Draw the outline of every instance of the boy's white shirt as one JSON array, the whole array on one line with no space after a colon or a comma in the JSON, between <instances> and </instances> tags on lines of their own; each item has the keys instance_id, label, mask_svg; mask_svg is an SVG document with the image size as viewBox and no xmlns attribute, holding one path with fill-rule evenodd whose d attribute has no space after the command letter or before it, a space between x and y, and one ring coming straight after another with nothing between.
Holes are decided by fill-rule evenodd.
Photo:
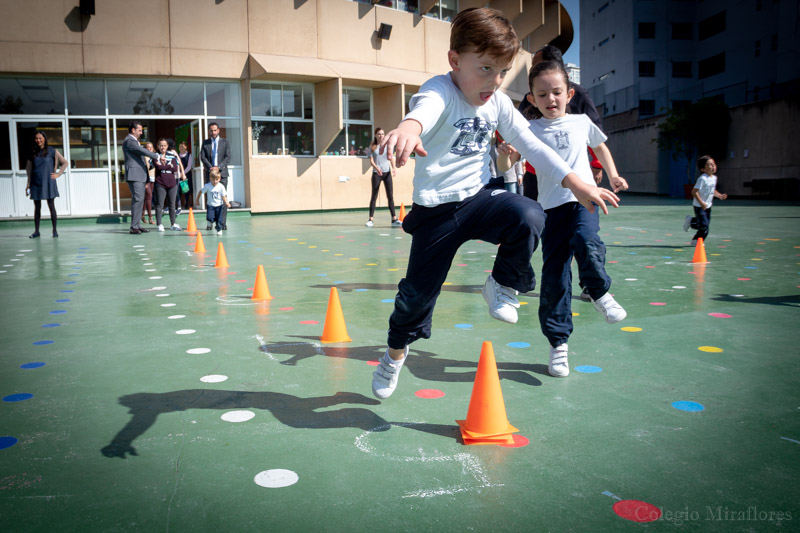
<instances>
[{"instance_id":1,"label":"boy's white shirt","mask_svg":"<svg viewBox=\"0 0 800 533\"><path fill-rule=\"evenodd\" d=\"M552 181L558 187L565 176L572 171L566 163L534 137L528 128L528 122L514 107L509 97L502 92L495 92L489 101L481 106L470 105L448 75L435 76L424 83L417 94L412 97L409 112L404 119L414 119L422 125L421 141L428 154L426 158L416 155L413 200L418 205L431 206L463 200L476 194L489 179L489 145L495 129L541 172L544 180Z\"/></svg>"},{"instance_id":2,"label":"boy's white shirt","mask_svg":"<svg viewBox=\"0 0 800 533\"><path fill-rule=\"evenodd\" d=\"M566 114L565 116L553 119L541 118L530 121L530 129L539 139L555 151L573 170L583 182L592 185L596 184L590 165L587 146L594 148L607 140L606 135L584 114ZM542 180L538 178L538 166L534 165L537 170L537 176L539 191L538 200L545 210L560 206L569 202L579 202L570 190L552 182L552 180Z\"/></svg>"},{"instance_id":3,"label":"boy's white shirt","mask_svg":"<svg viewBox=\"0 0 800 533\"><path fill-rule=\"evenodd\" d=\"M703 172L698 178L694 186L694 188L698 189L699 195L703 199L708 209L712 206L714 198L714 192L716 189L717 179L716 175L709 175ZM693 200L693 206L698 207L702 207L695 197Z\"/></svg>"},{"instance_id":4,"label":"boy's white shirt","mask_svg":"<svg viewBox=\"0 0 800 533\"><path fill-rule=\"evenodd\" d=\"M203 193L208 193L207 200L207 206L217 207L223 205L223 197L227 196L225 186L220 181L215 187L211 182L207 182L200 191Z\"/></svg>"}]
</instances>

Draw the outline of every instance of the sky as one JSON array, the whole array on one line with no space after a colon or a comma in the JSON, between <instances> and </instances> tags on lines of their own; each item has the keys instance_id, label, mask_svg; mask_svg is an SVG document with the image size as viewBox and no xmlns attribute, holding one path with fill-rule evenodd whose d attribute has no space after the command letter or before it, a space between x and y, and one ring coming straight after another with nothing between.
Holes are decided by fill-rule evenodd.
<instances>
[{"instance_id":1,"label":"sky","mask_svg":"<svg viewBox=\"0 0 800 533\"><path fill-rule=\"evenodd\" d=\"M574 30L574 37L573 42L568 51L563 56L564 63L572 63L580 66L580 40L579 31L580 27L579 12L579 0L560 0L562 5L565 7L572 21Z\"/></svg>"}]
</instances>

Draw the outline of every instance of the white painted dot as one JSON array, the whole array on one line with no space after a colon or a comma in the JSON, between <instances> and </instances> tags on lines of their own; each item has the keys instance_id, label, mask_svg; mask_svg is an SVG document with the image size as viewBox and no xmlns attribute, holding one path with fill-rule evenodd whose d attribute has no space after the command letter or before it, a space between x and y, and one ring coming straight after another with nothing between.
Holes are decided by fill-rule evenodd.
<instances>
[{"instance_id":1,"label":"white painted dot","mask_svg":"<svg viewBox=\"0 0 800 533\"><path fill-rule=\"evenodd\" d=\"M684 289L687 287L683 286L674 286L671 288L676 289Z\"/></svg>"},{"instance_id":2,"label":"white painted dot","mask_svg":"<svg viewBox=\"0 0 800 533\"><path fill-rule=\"evenodd\" d=\"M24 254L16 254L17 257L24 257Z\"/></svg>"},{"instance_id":3,"label":"white painted dot","mask_svg":"<svg viewBox=\"0 0 800 533\"><path fill-rule=\"evenodd\" d=\"M237 423L242 422L248 421L255 417L255 413L251 411L243 410L237 411L232 411L222 414L220 418L224 421Z\"/></svg>"},{"instance_id":4,"label":"white painted dot","mask_svg":"<svg viewBox=\"0 0 800 533\"><path fill-rule=\"evenodd\" d=\"M225 381L228 379L228 376L222 375L208 375L200 378L200 382L211 383L217 383Z\"/></svg>"},{"instance_id":5,"label":"white painted dot","mask_svg":"<svg viewBox=\"0 0 800 533\"><path fill-rule=\"evenodd\" d=\"M5 273L8 271L2 270L4 271L0 271L0 273Z\"/></svg>"},{"instance_id":6,"label":"white painted dot","mask_svg":"<svg viewBox=\"0 0 800 533\"><path fill-rule=\"evenodd\" d=\"M22 252L30 252L33 250L27 249L23 249L18 251Z\"/></svg>"},{"instance_id":7,"label":"white painted dot","mask_svg":"<svg viewBox=\"0 0 800 533\"><path fill-rule=\"evenodd\" d=\"M742 294L732 294L729 296L739 298L744 297L744 295Z\"/></svg>"},{"instance_id":8,"label":"white painted dot","mask_svg":"<svg viewBox=\"0 0 800 533\"><path fill-rule=\"evenodd\" d=\"M167 293L159 293L161 294L156 294L156 297L166 297L171 295Z\"/></svg>"},{"instance_id":9,"label":"white painted dot","mask_svg":"<svg viewBox=\"0 0 800 533\"><path fill-rule=\"evenodd\" d=\"M3 265L3 267L12 267L15 265L10 264L7 264Z\"/></svg>"},{"instance_id":10,"label":"white painted dot","mask_svg":"<svg viewBox=\"0 0 800 533\"><path fill-rule=\"evenodd\" d=\"M133 245L133 248L143 248L146 246L142 244L137 244L139 245Z\"/></svg>"},{"instance_id":11,"label":"white painted dot","mask_svg":"<svg viewBox=\"0 0 800 533\"><path fill-rule=\"evenodd\" d=\"M10 261L20 261L20 259L18 258L14 258L10 259Z\"/></svg>"},{"instance_id":12,"label":"white painted dot","mask_svg":"<svg viewBox=\"0 0 800 533\"><path fill-rule=\"evenodd\" d=\"M169 319L181 319L185 318L185 315L172 315L167 318Z\"/></svg>"},{"instance_id":13,"label":"white painted dot","mask_svg":"<svg viewBox=\"0 0 800 533\"><path fill-rule=\"evenodd\" d=\"M149 279L154 280L162 279L162 276L150 276Z\"/></svg>"},{"instance_id":14,"label":"white painted dot","mask_svg":"<svg viewBox=\"0 0 800 533\"><path fill-rule=\"evenodd\" d=\"M379 236L389 236L389 234L385 233L380 233Z\"/></svg>"},{"instance_id":15,"label":"white painted dot","mask_svg":"<svg viewBox=\"0 0 800 533\"><path fill-rule=\"evenodd\" d=\"M210 352L211 350L208 348L194 348L187 350L186 353L193 354L205 354Z\"/></svg>"},{"instance_id":16,"label":"white painted dot","mask_svg":"<svg viewBox=\"0 0 800 533\"><path fill-rule=\"evenodd\" d=\"M166 304L161 304L161 307L173 307L177 305L174 303L164 303Z\"/></svg>"},{"instance_id":17,"label":"white painted dot","mask_svg":"<svg viewBox=\"0 0 800 533\"><path fill-rule=\"evenodd\" d=\"M625 281L637 281L637 278L625 278Z\"/></svg>"},{"instance_id":18,"label":"white painted dot","mask_svg":"<svg viewBox=\"0 0 800 533\"><path fill-rule=\"evenodd\" d=\"M148 261L151 259L148 257L144 257L140 260L144 261Z\"/></svg>"},{"instance_id":19,"label":"white painted dot","mask_svg":"<svg viewBox=\"0 0 800 533\"><path fill-rule=\"evenodd\" d=\"M156 269L145 269L145 272L156 272Z\"/></svg>"},{"instance_id":20,"label":"white painted dot","mask_svg":"<svg viewBox=\"0 0 800 533\"><path fill-rule=\"evenodd\" d=\"M260 486L268 488L280 488L290 486L298 482L299 478L297 474L291 470L279 469L273 469L260 472L254 477L254 482Z\"/></svg>"},{"instance_id":21,"label":"white painted dot","mask_svg":"<svg viewBox=\"0 0 800 533\"><path fill-rule=\"evenodd\" d=\"M152 289L150 290L158 291L166 289L166 287L164 286L155 286L157 287L152 287Z\"/></svg>"},{"instance_id":22,"label":"white painted dot","mask_svg":"<svg viewBox=\"0 0 800 533\"><path fill-rule=\"evenodd\" d=\"M190 329L181 329L183 330L178 330L177 329L176 334L183 335L192 334L196 332L196 330Z\"/></svg>"},{"instance_id":23,"label":"white painted dot","mask_svg":"<svg viewBox=\"0 0 800 533\"><path fill-rule=\"evenodd\" d=\"M145 256L149 255L145 252L143 252L138 254L141 256Z\"/></svg>"},{"instance_id":24,"label":"white painted dot","mask_svg":"<svg viewBox=\"0 0 800 533\"><path fill-rule=\"evenodd\" d=\"M143 263L143 266L151 266L154 264L152 263Z\"/></svg>"}]
</instances>

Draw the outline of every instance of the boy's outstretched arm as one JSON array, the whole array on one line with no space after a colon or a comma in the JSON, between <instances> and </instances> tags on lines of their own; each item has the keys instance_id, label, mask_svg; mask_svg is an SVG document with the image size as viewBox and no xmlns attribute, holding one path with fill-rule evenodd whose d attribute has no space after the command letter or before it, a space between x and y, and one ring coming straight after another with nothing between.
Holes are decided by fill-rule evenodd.
<instances>
[{"instance_id":1,"label":"boy's outstretched arm","mask_svg":"<svg viewBox=\"0 0 800 533\"><path fill-rule=\"evenodd\" d=\"M628 190L628 184L626 180L618 175L618 172L610 152L605 143L600 143L597 147L593 147L596 156L609 176L609 182L612 188L615 193L621 190Z\"/></svg>"},{"instance_id":2,"label":"boy's outstretched arm","mask_svg":"<svg viewBox=\"0 0 800 533\"><path fill-rule=\"evenodd\" d=\"M619 197L610 190L583 182L574 172L571 172L564 177L561 183L562 187L569 188L576 198L590 213L594 213L595 207L595 203L607 216L608 212L606 202L618 208Z\"/></svg>"},{"instance_id":3,"label":"boy's outstretched arm","mask_svg":"<svg viewBox=\"0 0 800 533\"><path fill-rule=\"evenodd\" d=\"M422 144L420 137L422 131L422 125L414 119L406 119L399 124L398 127L388 133L384 138L380 145L380 153L382 154L387 152L391 154L396 152L396 165L398 168L404 166L411 154L415 152L421 156L428 156Z\"/></svg>"}]
</instances>

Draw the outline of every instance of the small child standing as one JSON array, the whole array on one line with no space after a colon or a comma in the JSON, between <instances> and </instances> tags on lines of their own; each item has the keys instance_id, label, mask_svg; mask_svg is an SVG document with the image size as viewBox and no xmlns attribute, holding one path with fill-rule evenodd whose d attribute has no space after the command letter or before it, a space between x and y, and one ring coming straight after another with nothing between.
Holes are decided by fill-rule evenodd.
<instances>
[{"instance_id":1,"label":"small child standing","mask_svg":"<svg viewBox=\"0 0 800 533\"><path fill-rule=\"evenodd\" d=\"M581 286L586 289L597 311L604 315L606 322L612 324L625 319L626 313L609 292L611 281L604 268L606 248L599 236L599 215L583 206L571 191L552 181L542 180L539 175L539 200L546 214L546 223L542 235L543 261L539 313L540 328L550 343L548 372L555 377L566 377L569 373L567 341L573 330L571 305L572 293L572 275L571 264L574 255L580 274ZM605 143L607 136L584 114L566 114L567 105L574 93L563 65L556 61L544 61L533 67L529 75L531 93L527 97L542 116L529 122L536 136L558 153L574 170L587 185L596 183L590 164L587 147L591 147L608 173L610 184L615 192L629 188L626 180L618 176L614 161ZM499 163L501 169L508 165L508 156ZM510 158L513 162L519 154L512 153Z\"/></svg>"},{"instance_id":2,"label":"small child standing","mask_svg":"<svg viewBox=\"0 0 800 533\"><path fill-rule=\"evenodd\" d=\"M693 199L694 217L687 215L683 224L684 231L688 231L690 227L697 230L691 242L693 246L697 244L697 239L701 238L705 241L708 235L710 225L711 209L714 197L723 200L727 199L727 194L719 193L716 188L718 178L715 174L717 167L715 160L709 154L699 157L697 163L698 169L703 172L698 178L691 192Z\"/></svg>"},{"instance_id":3,"label":"small child standing","mask_svg":"<svg viewBox=\"0 0 800 533\"><path fill-rule=\"evenodd\" d=\"M222 235L222 230L221 219L223 211L223 205L230 209L230 204L228 201L225 187L221 183L221 175L219 169L212 169L209 173L210 181L204 185L202 189L198 192L195 203L199 203L202 194L207 193L207 225L206 230L211 230L213 223L218 235Z\"/></svg>"},{"instance_id":4,"label":"small child standing","mask_svg":"<svg viewBox=\"0 0 800 533\"><path fill-rule=\"evenodd\" d=\"M518 291L526 292L534 288L535 280L530 261L537 244L545 218L540 205L528 198L485 185L489 180L489 144L497 128L505 140L516 144L525 158L534 163L542 179L556 187L568 187L591 212L597 207L607 213L606 202L616 206L618 199L612 192L583 182L566 163L534 136L508 96L498 91L519 49L519 40L510 22L499 11L488 8L471 8L460 12L453 20L448 58L451 72L428 80L411 100L410 111L399 125L384 137L380 148L396 155L396 166L402 167L414 151L416 155L412 209L403 221L403 229L413 236L406 275L399 283L393 312L389 321L388 346L373 374L372 389L375 397L387 399L396 388L400 371L409 352L409 344L421 338L430 338L434 307L458 247L469 240L478 239L499 245L494 266L483 287L483 294L492 317L510 323L517 323Z\"/></svg>"}]
</instances>

